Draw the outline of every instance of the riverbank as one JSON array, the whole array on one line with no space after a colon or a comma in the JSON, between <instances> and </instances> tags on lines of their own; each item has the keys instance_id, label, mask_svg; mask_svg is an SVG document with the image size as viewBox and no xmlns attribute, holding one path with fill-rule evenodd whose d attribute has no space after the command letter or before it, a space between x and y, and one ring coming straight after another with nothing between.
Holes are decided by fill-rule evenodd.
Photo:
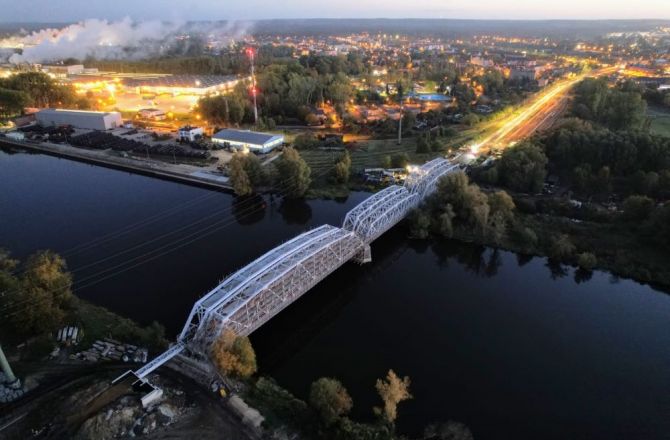
<instances>
[{"instance_id":1,"label":"riverbank","mask_svg":"<svg viewBox=\"0 0 670 440\"><path fill-rule=\"evenodd\" d=\"M470 243L492 247L529 256L548 257L559 273L562 263L579 268L579 275L588 278L592 270L601 270L648 285L670 293L670 267L666 264L670 256L667 251L642 234L636 225L621 220L619 215L599 210L587 204L576 207L560 198L543 199L541 203L536 203L530 196L512 193L509 201L517 206L507 215L503 231L496 230L500 225L487 224L482 228L475 216L468 220L458 215L477 208L470 206L450 206L443 213L437 202L439 194L418 209L410 221L411 236L439 240L441 236ZM495 214L487 204L485 213L488 221L495 220ZM494 190L489 188L483 194L494 196ZM442 223L448 211L448 228ZM480 188L475 184L470 184L474 188Z\"/></svg>"},{"instance_id":2,"label":"riverbank","mask_svg":"<svg viewBox=\"0 0 670 440\"><path fill-rule=\"evenodd\" d=\"M127 157L115 156L105 151L95 151L59 144L16 141L5 138L0 138L0 146L22 149L109 168L132 172L143 175L215 190L233 191L226 177L212 173L195 166L184 164L171 164L164 162Z\"/></svg>"}]
</instances>

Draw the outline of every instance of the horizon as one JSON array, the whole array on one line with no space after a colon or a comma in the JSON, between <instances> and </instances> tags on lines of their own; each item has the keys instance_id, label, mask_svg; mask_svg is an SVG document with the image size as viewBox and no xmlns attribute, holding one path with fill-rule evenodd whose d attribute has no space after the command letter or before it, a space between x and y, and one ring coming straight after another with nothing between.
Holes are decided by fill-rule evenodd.
<instances>
[{"instance_id":1,"label":"horizon","mask_svg":"<svg viewBox=\"0 0 670 440\"><path fill-rule=\"evenodd\" d=\"M379 20L394 21L453 21L476 22L670 22L670 17L666 18L494 18L470 18L446 17L442 18L420 17L403 18L397 17L383 17L298 17L294 18L288 17L261 18L257 19L228 18L194 19L185 20L186 23L209 22L228 22L245 21L254 22L277 21L340 21L344 20L365 21L375 21ZM52 20L44 20L36 21L32 20L24 21L20 20L4 21L0 18L0 24L69 24L77 22L96 19L100 20L115 21L125 18L130 18L137 21L147 21L144 19L135 19L129 16L126 16L119 19L114 19L95 17L90 17L74 20L66 20L62 21ZM160 21L169 22L172 20L166 19L160 19Z\"/></svg>"},{"instance_id":2,"label":"horizon","mask_svg":"<svg viewBox=\"0 0 670 440\"><path fill-rule=\"evenodd\" d=\"M402 4L396 0L390 0L381 7L369 0L343 0L329 9L320 9L317 17L314 5L304 0L289 0L278 4L265 2L261 0L249 0L243 4L223 4L209 0L191 0L187 2L179 2L175 0L147 0L139 3L129 0L118 0L114 4L77 0L70 0L66 3L47 0L36 0L29 3L17 4L10 0L0 0L0 7L4 13L0 21L4 23L46 23L79 21L92 18L116 20L129 16L138 21L153 19L175 21L205 21L232 20L340 19L423 19L520 21L571 20L581 21L602 20L670 20L670 11L665 0L644 0L634 3L623 0L595 0L585 4L577 0L565 0L557 4L540 4L531 0L511 0L503 3L492 0L479 0L475 2L460 0L418 0L411 5Z\"/></svg>"}]
</instances>

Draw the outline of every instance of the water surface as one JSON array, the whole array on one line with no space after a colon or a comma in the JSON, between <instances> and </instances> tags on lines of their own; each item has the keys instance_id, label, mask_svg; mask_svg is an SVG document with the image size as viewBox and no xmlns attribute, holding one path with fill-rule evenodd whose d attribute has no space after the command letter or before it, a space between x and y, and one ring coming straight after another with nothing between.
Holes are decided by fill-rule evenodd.
<instances>
[{"instance_id":1,"label":"water surface","mask_svg":"<svg viewBox=\"0 0 670 440\"><path fill-rule=\"evenodd\" d=\"M667 439L670 434L670 296L646 286L599 272L589 276L573 269L547 266L547 261L456 242L407 241L403 228L396 228L373 244L373 263L362 266L347 264L253 335L262 373L269 374L301 398L306 398L310 382L321 376L338 377L354 397L354 417L370 420L372 406L378 404L373 382L390 368L411 377L414 400L400 404L398 427L401 432L416 434L428 423L453 419L466 423L478 439ZM356 192L345 200L284 203L267 197L239 201L230 195L42 155L0 153L0 244L22 258L38 249L53 249L65 256L74 275L76 294L146 324L157 319L173 334L179 331L194 301L228 274L275 246L309 228L326 223L339 225L348 210L368 195Z\"/></svg>"}]
</instances>

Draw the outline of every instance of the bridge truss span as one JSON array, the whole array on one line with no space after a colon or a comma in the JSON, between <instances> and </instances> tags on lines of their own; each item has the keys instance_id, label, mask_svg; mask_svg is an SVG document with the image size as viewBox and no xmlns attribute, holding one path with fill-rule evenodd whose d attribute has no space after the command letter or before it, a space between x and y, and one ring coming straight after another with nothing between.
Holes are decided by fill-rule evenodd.
<instances>
[{"instance_id":1,"label":"bridge truss span","mask_svg":"<svg viewBox=\"0 0 670 440\"><path fill-rule=\"evenodd\" d=\"M446 159L442 158L437 158L411 171L405 182L405 187L411 192L417 194L422 200L429 196L437 188L437 183L441 177L456 170L460 169L459 165L452 163Z\"/></svg>"},{"instance_id":2,"label":"bridge truss span","mask_svg":"<svg viewBox=\"0 0 670 440\"><path fill-rule=\"evenodd\" d=\"M248 265L229 278L237 278L240 273L244 274L245 280L227 291L224 285L218 294L204 301L205 308L204 315L194 337L197 347L202 347L199 351L205 352L223 330L229 329L238 335L248 335L266 322L346 262L363 251L365 244L355 233L329 225L325 225L300 235L300 240L290 242L289 246L280 246L249 265L258 267L251 270Z\"/></svg>"},{"instance_id":3,"label":"bridge truss span","mask_svg":"<svg viewBox=\"0 0 670 440\"><path fill-rule=\"evenodd\" d=\"M206 316L232 297L245 286L249 279L259 276L281 260L299 250L313 241L320 238L333 226L325 225L306 232L275 248L258 258L251 263L227 277L217 286L197 301L193 307L178 340L188 340L203 325Z\"/></svg>"},{"instance_id":4,"label":"bridge truss span","mask_svg":"<svg viewBox=\"0 0 670 440\"><path fill-rule=\"evenodd\" d=\"M401 220L435 190L441 177L460 168L445 159L437 158L411 171L403 186L394 185L376 193L348 212L341 228L329 225L324 225L308 231L273 249L231 275L195 303L184 327L175 345L137 371L139 377L144 377L166 362L183 352L209 357L211 346L223 331L228 329L241 336L249 335L349 260L367 262L371 260L370 243L387 231Z\"/></svg>"},{"instance_id":5,"label":"bridge truss span","mask_svg":"<svg viewBox=\"0 0 670 440\"><path fill-rule=\"evenodd\" d=\"M417 206L420 200L417 195L409 192L405 187L399 186L391 186L377 193L360 204L347 213L344 221L343 228L354 232L362 238L365 242L369 244L405 217L409 211Z\"/></svg>"}]
</instances>

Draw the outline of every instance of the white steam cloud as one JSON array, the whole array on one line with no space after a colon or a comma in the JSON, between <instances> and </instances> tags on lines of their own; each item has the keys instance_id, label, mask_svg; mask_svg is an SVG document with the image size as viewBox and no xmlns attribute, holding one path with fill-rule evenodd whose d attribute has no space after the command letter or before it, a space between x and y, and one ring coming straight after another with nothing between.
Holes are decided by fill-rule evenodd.
<instances>
[{"instance_id":1,"label":"white steam cloud","mask_svg":"<svg viewBox=\"0 0 670 440\"><path fill-rule=\"evenodd\" d=\"M9 61L13 63L38 63L51 62L71 58L82 60L88 57L103 59L138 58L159 54L168 49L179 35L195 32L201 37L222 45L244 38L251 28L251 23L237 22L179 24L159 21L149 21L135 22L129 18L117 21L90 19L59 29L43 29L24 36L15 36L0 41L0 47L12 47L21 49L22 53L12 55Z\"/></svg>"}]
</instances>

